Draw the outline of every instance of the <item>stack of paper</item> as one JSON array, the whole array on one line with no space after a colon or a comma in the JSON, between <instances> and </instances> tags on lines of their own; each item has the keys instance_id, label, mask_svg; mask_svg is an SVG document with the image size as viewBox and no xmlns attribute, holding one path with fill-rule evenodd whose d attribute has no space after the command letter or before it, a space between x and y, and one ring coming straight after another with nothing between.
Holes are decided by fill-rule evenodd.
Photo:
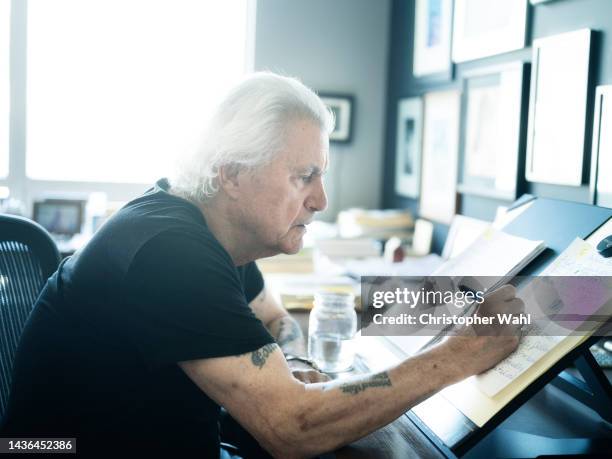
<instances>
[{"instance_id":1,"label":"stack of paper","mask_svg":"<svg viewBox=\"0 0 612 459\"><path fill-rule=\"evenodd\" d=\"M351 277L359 278L365 276L392 276L421 277L428 276L438 268L443 262L442 258L436 254L431 254L421 257L409 257L398 263L390 263L379 257L359 260L351 259L339 263Z\"/></svg>"},{"instance_id":2,"label":"stack of paper","mask_svg":"<svg viewBox=\"0 0 612 459\"><path fill-rule=\"evenodd\" d=\"M315 242L316 248L324 255L331 258L357 258L376 257L381 255L382 249L380 241L370 238L360 238L344 239L337 238L333 239L322 239Z\"/></svg>"},{"instance_id":3,"label":"stack of paper","mask_svg":"<svg viewBox=\"0 0 612 459\"><path fill-rule=\"evenodd\" d=\"M303 248L298 254L292 255L280 254L272 257L260 259L255 262L263 274L271 273L312 273L314 269L313 258L313 250L310 248Z\"/></svg>"},{"instance_id":4,"label":"stack of paper","mask_svg":"<svg viewBox=\"0 0 612 459\"><path fill-rule=\"evenodd\" d=\"M360 304L360 284L353 279L345 276L332 276L309 274L290 274L286 275L278 274L269 274L265 276L266 286L281 304L288 310L310 310L313 306L315 293L323 291L328 291L354 294L356 299L356 307L359 308Z\"/></svg>"},{"instance_id":5,"label":"stack of paper","mask_svg":"<svg viewBox=\"0 0 612 459\"><path fill-rule=\"evenodd\" d=\"M406 210L378 210L351 209L342 211L338 215L338 227L340 236L344 238L359 237L369 237L381 239L387 239L393 236L410 236L410 231L414 225L414 221L410 212Z\"/></svg>"}]
</instances>

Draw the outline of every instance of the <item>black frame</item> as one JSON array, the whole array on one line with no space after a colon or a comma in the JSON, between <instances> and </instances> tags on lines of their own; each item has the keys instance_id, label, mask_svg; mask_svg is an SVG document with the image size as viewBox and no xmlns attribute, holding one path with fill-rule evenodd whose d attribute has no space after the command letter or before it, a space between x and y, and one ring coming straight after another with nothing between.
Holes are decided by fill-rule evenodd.
<instances>
[{"instance_id":1,"label":"black frame","mask_svg":"<svg viewBox=\"0 0 612 459\"><path fill-rule=\"evenodd\" d=\"M353 130L355 106L355 97L349 94L328 92L319 92L318 94L321 99L330 110L332 110L329 99L338 99L348 103L348 133L340 138L334 138L333 135L335 131L330 134L330 143L351 143L353 135Z\"/></svg>"}]
</instances>

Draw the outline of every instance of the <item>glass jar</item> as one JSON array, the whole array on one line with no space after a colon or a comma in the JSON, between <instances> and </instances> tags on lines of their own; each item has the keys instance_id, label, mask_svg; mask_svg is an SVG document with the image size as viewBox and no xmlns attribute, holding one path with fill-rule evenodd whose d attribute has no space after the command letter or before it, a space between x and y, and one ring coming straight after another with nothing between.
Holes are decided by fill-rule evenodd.
<instances>
[{"instance_id":1,"label":"glass jar","mask_svg":"<svg viewBox=\"0 0 612 459\"><path fill-rule=\"evenodd\" d=\"M352 340L357 330L357 316L355 310L355 299L353 294L348 293L322 292L315 294L314 307L310 314L309 321L309 335L308 346L309 356L324 372L339 372L348 370L352 367L355 354Z\"/></svg>"}]
</instances>

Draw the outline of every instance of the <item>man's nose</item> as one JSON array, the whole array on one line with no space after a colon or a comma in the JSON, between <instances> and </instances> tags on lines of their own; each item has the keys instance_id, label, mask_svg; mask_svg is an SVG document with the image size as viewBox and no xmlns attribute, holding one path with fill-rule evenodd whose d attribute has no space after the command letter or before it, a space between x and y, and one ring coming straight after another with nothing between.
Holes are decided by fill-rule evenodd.
<instances>
[{"instance_id":1,"label":"man's nose","mask_svg":"<svg viewBox=\"0 0 612 459\"><path fill-rule=\"evenodd\" d=\"M309 195L306 203L306 207L312 212L319 212L327 209L328 201L323 182L323 181L320 177L317 182L317 186L313 190L311 194Z\"/></svg>"}]
</instances>

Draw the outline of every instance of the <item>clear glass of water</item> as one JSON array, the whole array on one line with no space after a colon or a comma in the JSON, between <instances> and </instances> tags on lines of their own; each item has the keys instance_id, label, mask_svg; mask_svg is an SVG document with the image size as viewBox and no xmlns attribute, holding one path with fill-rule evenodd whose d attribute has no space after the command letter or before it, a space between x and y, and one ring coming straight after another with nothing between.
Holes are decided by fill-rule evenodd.
<instances>
[{"instance_id":1,"label":"clear glass of water","mask_svg":"<svg viewBox=\"0 0 612 459\"><path fill-rule=\"evenodd\" d=\"M315 294L314 307L310 314L309 323L309 335L308 346L309 356L323 371L332 373L346 371L352 367L355 354L352 340L356 332L357 324L357 318L355 310L355 299L353 294L347 293L323 292Z\"/></svg>"}]
</instances>

